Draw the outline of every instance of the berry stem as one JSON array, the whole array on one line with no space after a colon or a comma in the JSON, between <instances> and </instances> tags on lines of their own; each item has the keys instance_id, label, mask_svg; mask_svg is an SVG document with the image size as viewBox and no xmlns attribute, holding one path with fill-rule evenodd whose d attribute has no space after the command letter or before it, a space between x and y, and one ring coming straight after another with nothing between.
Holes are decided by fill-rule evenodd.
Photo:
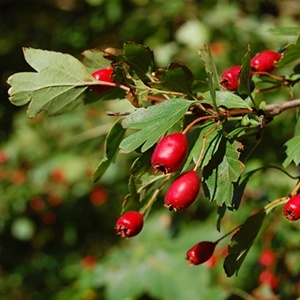
<instances>
[{"instance_id":1,"label":"berry stem","mask_svg":"<svg viewBox=\"0 0 300 300\"><path fill-rule=\"evenodd\" d=\"M238 225L238 226L234 228L228 232L220 238L213 243L217 244L218 243L225 238L230 235L234 232L238 230L241 226L242 225Z\"/></svg>"},{"instance_id":2,"label":"berry stem","mask_svg":"<svg viewBox=\"0 0 300 300\"><path fill-rule=\"evenodd\" d=\"M143 216L145 214L152 205L156 199L158 195L167 181L168 181L172 174L168 174L164 179L157 189L154 191L151 197L147 203L140 212Z\"/></svg>"},{"instance_id":3,"label":"berry stem","mask_svg":"<svg viewBox=\"0 0 300 300\"><path fill-rule=\"evenodd\" d=\"M185 135L188 131L192 127L196 124L202 121L209 119L213 119L217 117L216 115L206 115L208 116L203 116L198 118L194 120L188 125L186 127L181 133Z\"/></svg>"},{"instance_id":4,"label":"berry stem","mask_svg":"<svg viewBox=\"0 0 300 300\"><path fill-rule=\"evenodd\" d=\"M198 169L201 163L201 161L203 157L204 152L206 143L206 140L209 135L216 130L219 125L220 125L221 121L218 121L215 125L215 126L211 128L208 132L204 134L202 138L203 138L203 140L201 150L198 158L194 168L193 169L195 172Z\"/></svg>"}]
</instances>

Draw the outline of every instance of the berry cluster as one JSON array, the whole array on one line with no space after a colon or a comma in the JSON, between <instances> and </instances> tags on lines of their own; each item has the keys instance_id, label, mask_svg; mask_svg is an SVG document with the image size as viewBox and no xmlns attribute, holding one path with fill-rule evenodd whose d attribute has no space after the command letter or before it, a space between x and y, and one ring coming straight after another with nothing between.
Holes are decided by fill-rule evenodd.
<instances>
[{"instance_id":1,"label":"berry cluster","mask_svg":"<svg viewBox=\"0 0 300 300\"><path fill-rule=\"evenodd\" d=\"M270 50L266 50L259 53L251 59L250 63L251 67L251 77L254 75L263 75L272 72L275 68L275 63L282 57L282 53L277 52ZM239 79L241 68L240 64L229 68L222 73L221 77L221 81L220 83L222 87L230 91L237 91L239 84Z\"/></svg>"}]
</instances>

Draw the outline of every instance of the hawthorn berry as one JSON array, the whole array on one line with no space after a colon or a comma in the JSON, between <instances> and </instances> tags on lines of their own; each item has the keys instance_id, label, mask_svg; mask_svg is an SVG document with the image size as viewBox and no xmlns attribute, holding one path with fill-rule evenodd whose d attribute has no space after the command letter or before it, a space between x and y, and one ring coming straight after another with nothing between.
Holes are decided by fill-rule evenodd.
<instances>
[{"instance_id":1,"label":"hawthorn berry","mask_svg":"<svg viewBox=\"0 0 300 300\"><path fill-rule=\"evenodd\" d=\"M266 50L259 53L251 59L250 63L253 70L253 71L258 72L266 72L270 73L274 70L275 66L275 62L279 61L282 55L282 53L270 50Z\"/></svg>"},{"instance_id":2,"label":"hawthorn berry","mask_svg":"<svg viewBox=\"0 0 300 300\"><path fill-rule=\"evenodd\" d=\"M177 171L181 166L185 159L187 154L188 144L187 140L184 134L180 132L176 132L168 135L164 137L160 140L155 148L151 158L151 163L156 170L165 173L171 173Z\"/></svg>"},{"instance_id":3,"label":"hawthorn berry","mask_svg":"<svg viewBox=\"0 0 300 300\"><path fill-rule=\"evenodd\" d=\"M286 218L291 221L295 221L299 219L300 219L300 194L299 194L292 197L287 201L283 207L283 213Z\"/></svg>"},{"instance_id":4,"label":"hawthorn berry","mask_svg":"<svg viewBox=\"0 0 300 300\"><path fill-rule=\"evenodd\" d=\"M190 206L196 199L198 195L200 187L200 180L196 171L192 170L182 174L177 178L173 181L166 193L164 201L166 207L170 210L178 211L186 208Z\"/></svg>"},{"instance_id":5,"label":"hawthorn berry","mask_svg":"<svg viewBox=\"0 0 300 300\"><path fill-rule=\"evenodd\" d=\"M265 267L269 266L274 265L276 261L276 257L274 251L271 249L266 249L262 251L259 257L259 261L260 265Z\"/></svg>"},{"instance_id":6,"label":"hawthorn berry","mask_svg":"<svg viewBox=\"0 0 300 300\"><path fill-rule=\"evenodd\" d=\"M113 83L115 82L113 78L112 79L113 69L109 68L104 68L98 70L93 73L92 74L92 75L95 79L107 82ZM105 92L114 88L113 86L103 85L92 86L92 90L97 93L101 93Z\"/></svg>"},{"instance_id":7,"label":"hawthorn berry","mask_svg":"<svg viewBox=\"0 0 300 300\"><path fill-rule=\"evenodd\" d=\"M186 256L189 265L198 265L207 262L213 255L215 249L216 243L217 242L206 241L202 241L193 246L192 248L187 251Z\"/></svg>"},{"instance_id":8,"label":"hawthorn berry","mask_svg":"<svg viewBox=\"0 0 300 300\"><path fill-rule=\"evenodd\" d=\"M142 231L144 221L143 220L143 215L137 211L129 211L118 218L120 219L117 220L115 228L117 233L118 234L122 237L126 238L135 236L140 233L141 229Z\"/></svg>"},{"instance_id":9,"label":"hawthorn berry","mask_svg":"<svg viewBox=\"0 0 300 300\"><path fill-rule=\"evenodd\" d=\"M234 66L224 71L221 76L221 81L220 83L222 87L230 91L235 91L238 89L239 81L239 77L241 69L241 66Z\"/></svg>"}]
</instances>

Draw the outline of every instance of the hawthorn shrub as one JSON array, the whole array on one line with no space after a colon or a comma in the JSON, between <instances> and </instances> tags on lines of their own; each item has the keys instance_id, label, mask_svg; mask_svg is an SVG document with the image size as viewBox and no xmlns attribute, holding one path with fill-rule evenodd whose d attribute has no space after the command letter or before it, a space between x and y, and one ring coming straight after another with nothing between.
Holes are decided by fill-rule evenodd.
<instances>
[{"instance_id":1,"label":"hawthorn shrub","mask_svg":"<svg viewBox=\"0 0 300 300\"><path fill-rule=\"evenodd\" d=\"M298 194L300 185L297 167L300 161L299 119L297 115L300 100L295 97L300 79L298 61L300 50L300 28L281 28L270 30L273 34L294 35L296 40L277 51L267 49L258 54L251 51L251 45L245 45L245 53L239 66L219 72L208 45L199 50L199 62L205 66L206 80L198 80L187 65L172 61L167 68L156 67L155 55L149 47L132 42L125 42L122 49L108 48L101 50L86 50L81 61L68 54L31 48L23 48L25 60L35 71L15 74L8 78L10 102L17 106L27 105L27 116L34 119L43 111L50 117L72 112L79 104L92 105L99 101L109 100L126 101L130 102L129 111L107 111L106 115L115 119L104 141L104 155L92 176L92 182L97 183L115 162L119 155L128 155L132 161L128 174L128 193L122 196L123 200L119 205L120 216L133 211L139 222L133 218L122 219L122 228L116 219L116 229L118 233L123 227L136 229L134 234L119 234L143 243L143 233L155 207L164 206L171 219L190 210L194 212L200 201L206 201L217 214L216 231L228 230L221 236L209 241L204 237L195 237L194 245L186 244L187 263L196 265L205 263L218 252L223 259L223 267L227 278L243 273L242 265L246 262L249 251L263 231L268 232L268 225L272 224L272 217L282 218L281 222L287 222L282 211L278 216L276 208L284 205ZM253 168L247 165L257 147L268 139L267 128L288 113L288 118L293 118L293 135L288 134L281 148L282 156L281 167L277 161ZM273 169L294 182L287 193L263 203L258 201L254 204L247 202L247 186L258 172L265 172ZM187 144L178 142L183 153L178 160L172 149L174 143L164 143L162 151L170 165L167 173L165 167L153 167L153 154L158 143L174 133L184 134ZM251 207L252 212L239 223L228 228L228 217L242 210L244 205ZM107 260L106 264L95 267L95 279L98 275L98 286L104 285L109 280L104 276L105 269L119 253L115 252ZM260 276L257 285L266 285L274 295L280 292L279 281ZM274 103L270 92L274 92L287 89L289 97L279 102ZM201 257L201 251L193 251L191 259L191 249L206 243L214 246ZM180 203L179 209L173 209L174 205L160 200L170 192L173 202ZM101 70L113 70L108 79L93 76ZM56 170L52 178L57 184L65 180L64 175ZM122 290L115 290L111 282L107 289L111 299ZM36 198L31 205L36 210L42 210L44 203ZM177 183L186 174L193 174L193 180ZM227 238L229 242L224 253L219 245ZM56 222L56 217L47 215L44 220L49 223ZM24 180L21 173L14 177L15 184ZM261 274L274 274L266 271L263 266L259 266ZM128 255L130 248L124 251L125 260ZM153 297L157 296L150 287L149 291ZM2 154L2 162L6 161L6 156ZM282 253L280 258L284 262L285 257ZM139 289L134 296L142 294ZM300 246L294 245L292 252ZM282 287L282 294L288 288ZM123 289L123 295L130 292ZM94 261L89 270L94 268Z\"/></svg>"}]
</instances>

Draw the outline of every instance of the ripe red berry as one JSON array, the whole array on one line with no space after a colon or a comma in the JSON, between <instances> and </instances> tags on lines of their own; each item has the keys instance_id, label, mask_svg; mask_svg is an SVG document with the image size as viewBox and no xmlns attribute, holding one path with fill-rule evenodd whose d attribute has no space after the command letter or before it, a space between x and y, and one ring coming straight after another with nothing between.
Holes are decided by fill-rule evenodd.
<instances>
[{"instance_id":1,"label":"ripe red berry","mask_svg":"<svg viewBox=\"0 0 300 300\"><path fill-rule=\"evenodd\" d=\"M262 251L259 257L259 261L260 265L265 267L269 266L274 265L276 261L276 257L274 251L271 249L266 249Z\"/></svg>"},{"instance_id":2,"label":"ripe red berry","mask_svg":"<svg viewBox=\"0 0 300 300\"><path fill-rule=\"evenodd\" d=\"M167 173L171 173L177 171L181 166L185 159L187 154L188 144L187 140L184 134L180 132L176 132L178 133L173 133L166 136L161 139L158 143L152 155L151 162L153 166L157 171L161 171L166 174Z\"/></svg>"},{"instance_id":3,"label":"ripe red berry","mask_svg":"<svg viewBox=\"0 0 300 300\"><path fill-rule=\"evenodd\" d=\"M115 228L117 233L118 234L122 237L127 237L125 238L136 236L142 230L143 226L143 215L140 213L136 211L129 211L124 214L117 220Z\"/></svg>"},{"instance_id":4,"label":"ripe red berry","mask_svg":"<svg viewBox=\"0 0 300 300\"><path fill-rule=\"evenodd\" d=\"M166 193L164 201L166 206L170 210L178 211L186 208L190 206L196 199L198 195L200 187L200 180L196 171L192 170L181 175L173 181Z\"/></svg>"},{"instance_id":5,"label":"ripe red berry","mask_svg":"<svg viewBox=\"0 0 300 300\"><path fill-rule=\"evenodd\" d=\"M272 271L268 269L264 269L260 274L258 280L259 284L264 284L268 285L271 289L276 290L279 286L279 280L273 272L274 271Z\"/></svg>"},{"instance_id":6,"label":"ripe red berry","mask_svg":"<svg viewBox=\"0 0 300 300\"><path fill-rule=\"evenodd\" d=\"M291 221L294 221L300 219L300 194L299 194L292 197L287 201L283 207L283 213L286 218Z\"/></svg>"},{"instance_id":7,"label":"ripe red berry","mask_svg":"<svg viewBox=\"0 0 300 300\"><path fill-rule=\"evenodd\" d=\"M212 256L214 252L216 244L215 242L205 241L198 243L191 248L191 249L187 251L186 256L189 265L198 265L208 261Z\"/></svg>"},{"instance_id":8,"label":"ripe red berry","mask_svg":"<svg viewBox=\"0 0 300 300\"><path fill-rule=\"evenodd\" d=\"M241 69L241 66L234 66L224 71L221 76L221 81L220 83L222 87L230 91L234 91L238 89L239 81L239 77Z\"/></svg>"},{"instance_id":9,"label":"ripe red berry","mask_svg":"<svg viewBox=\"0 0 300 300\"><path fill-rule=\"evenodd\" d=\"M114 69L108 68L104 68L98 70L93 73L92 74L92 75L95 79L107 82L114 83L114 79L112 78L113 70ZM92 89L97 93L102 93L111 89L115 87L111 86L105 85L99 85L97 86L93 86Z\"/></svg>"},{"instance_id":10,"label":"ripe red berry","mask_svg":"<svg viewBox=\"0 0 300 300\"><path fill-rule=\"evenodd\" d=\"M281 53L275 51L267 50L259 53L255 56L250 61L252 69L256 72L267 72L269 73L273 71L275 67L275 62L279 61L282 55Z\"/></svg>"}]
</instances>

